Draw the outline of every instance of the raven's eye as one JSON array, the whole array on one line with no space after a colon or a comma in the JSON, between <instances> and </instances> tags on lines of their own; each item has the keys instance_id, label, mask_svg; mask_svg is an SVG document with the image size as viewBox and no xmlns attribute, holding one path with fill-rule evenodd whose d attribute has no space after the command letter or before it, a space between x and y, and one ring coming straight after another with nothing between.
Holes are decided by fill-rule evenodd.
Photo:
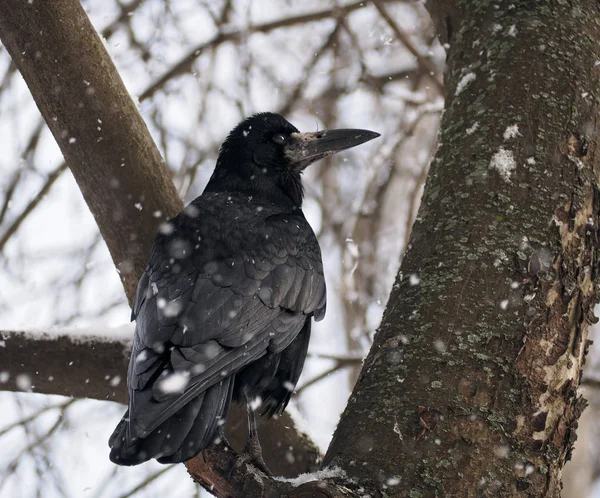
<instances>
[{"instance_id":1,"label":"raven's eye","mask_svg":"<svg viewBox=\"0 0 600 498\"><path fill-rule=\"evenodd\" d=\"M279 134L275 134L272 138L272 141L276 143L277 144L283 145L286 142L287 138L284 134L278 133Z\"/></svg>"}]
</instances>

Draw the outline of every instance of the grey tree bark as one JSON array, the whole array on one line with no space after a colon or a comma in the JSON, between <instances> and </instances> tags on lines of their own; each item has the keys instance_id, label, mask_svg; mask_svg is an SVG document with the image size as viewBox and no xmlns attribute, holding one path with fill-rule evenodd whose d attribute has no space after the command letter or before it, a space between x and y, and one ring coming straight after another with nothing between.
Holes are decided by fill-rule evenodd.
<instances>
[{"instance_id":1,"label":"grey tree bark","mask_svg":"<svg viewBox=\"0 0 600 498\"><path fill-rule=\"evenodd\" d=\"M387 496L559 497L561 470L570 455L579 416L586 402L576 393L587 349L587 331L598 296L598 155L597 141L600 21L597 1L499 2L479 1L428 2L428 8L450 41L446 77L448 93L438 152L433 162L410 242L373 346L324 461L342 467L352 477L375 486L394 483Z\"/></svg>"}]
</instances>

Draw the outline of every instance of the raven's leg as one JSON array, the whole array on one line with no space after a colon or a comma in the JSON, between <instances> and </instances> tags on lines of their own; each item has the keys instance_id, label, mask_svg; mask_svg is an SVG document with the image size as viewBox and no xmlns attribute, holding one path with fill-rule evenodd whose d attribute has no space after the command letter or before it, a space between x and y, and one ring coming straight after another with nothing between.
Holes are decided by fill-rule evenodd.
<instances>
[{"instance_id":1,"label":"raven's leg","mask_svg":"<svg viewBox=\"0 0 600 498\"><path fill-rule=\"evenodd\" d=\"M249 455L251 462L264 473L267 475L272 475L272 474L264 462L263 456L258 434L255 410L252 403L247 398L248 429L249 434L243 453Z\"/></svg>"},{"instance_id":2,"label":"raven's leg","mask_svg":"<svg viewBox=\"0 0 600 498\"><path fill-rule=\"evenodd\" d=\"M246 394L246 400L248 423L248 438L245 446L241 454L239 454L229 474L228 478L230 479L237 468L238 468L244 463L249 463L253 465L265 474L269 476L273 475L266 465L263 458L261 445L259 441L254 404Z\"/></svg>"}]
</instances>

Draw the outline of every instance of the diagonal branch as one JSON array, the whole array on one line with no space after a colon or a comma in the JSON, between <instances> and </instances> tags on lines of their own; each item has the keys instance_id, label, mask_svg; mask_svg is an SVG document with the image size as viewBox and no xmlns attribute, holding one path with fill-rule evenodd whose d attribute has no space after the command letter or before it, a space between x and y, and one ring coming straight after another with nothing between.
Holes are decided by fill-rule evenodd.
<instances>
[{"instance_id":1,"label":"diagonal branch","mask_svg":"<svg viewBox=\"0 0 600 498\"><path fill-rule=\"evenodd\" d=\"M388 12L384 5L382 0L372 0L373 4L379 13L390 27L399 41L405 46L412 55L414 55L420 68L430 79L441 96L445 94L444 86L435 75L437 70L430 60L419 51L414 45L408 36L398 25Z\"/></svg>"},{"instance_id":2,"label":"diagonal branch","mask_svg":"<svg viewBox=\"0 0 600 498\"><path fill-rule=\"evenodd\" d=\"M38 192L22 211L12 222L0 237L0 252L1 252L10 238L17 231L24 221L33 211L58 179L67 168L67 164L63 162L47 176L46 181ZM7 196L10 196L10 190Z\"/></svg>"},{"instance_id":3,"label":"diagonal branch","mask_svg":"<svg viewBox=\"0 0 600 498\"><path fill-rule=\"evenodd\" d=\"M28 86L42 115L58 144L97 223L121 276L128 298L132 297L139 277L145 266L148 252L160 221L177 213L182 205L162 158L104 46L79 3L71 0L25 3L15 0L0 0L0 37Z\"/></svg>"}]
</instances>

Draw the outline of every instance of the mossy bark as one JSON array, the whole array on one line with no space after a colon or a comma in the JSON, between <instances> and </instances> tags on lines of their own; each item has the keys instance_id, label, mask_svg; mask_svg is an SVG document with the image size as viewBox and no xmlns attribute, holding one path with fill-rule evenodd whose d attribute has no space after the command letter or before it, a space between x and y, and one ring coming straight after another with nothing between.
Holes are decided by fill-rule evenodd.
<instances>
[{"instance_id":1,"label":"mossy bark","mask_svg":"<svg viewBox=\"0 0 600 498\"><path fill-rule=\"evenodd\" d=\"M433 163L411 239L373 346L324 461L344 468L349 476L383 490L387 497L559 497L561 469L570 456L578 417L586 403L576 394L587 349L587 331L597 299L598 271L599 156L597 130L600 94L600 10L596 0L512 1L466 0L446 3L437 26L450 26L446 83L448 97L442 123L439 149Z\"/></svg>"}]
</instances>

